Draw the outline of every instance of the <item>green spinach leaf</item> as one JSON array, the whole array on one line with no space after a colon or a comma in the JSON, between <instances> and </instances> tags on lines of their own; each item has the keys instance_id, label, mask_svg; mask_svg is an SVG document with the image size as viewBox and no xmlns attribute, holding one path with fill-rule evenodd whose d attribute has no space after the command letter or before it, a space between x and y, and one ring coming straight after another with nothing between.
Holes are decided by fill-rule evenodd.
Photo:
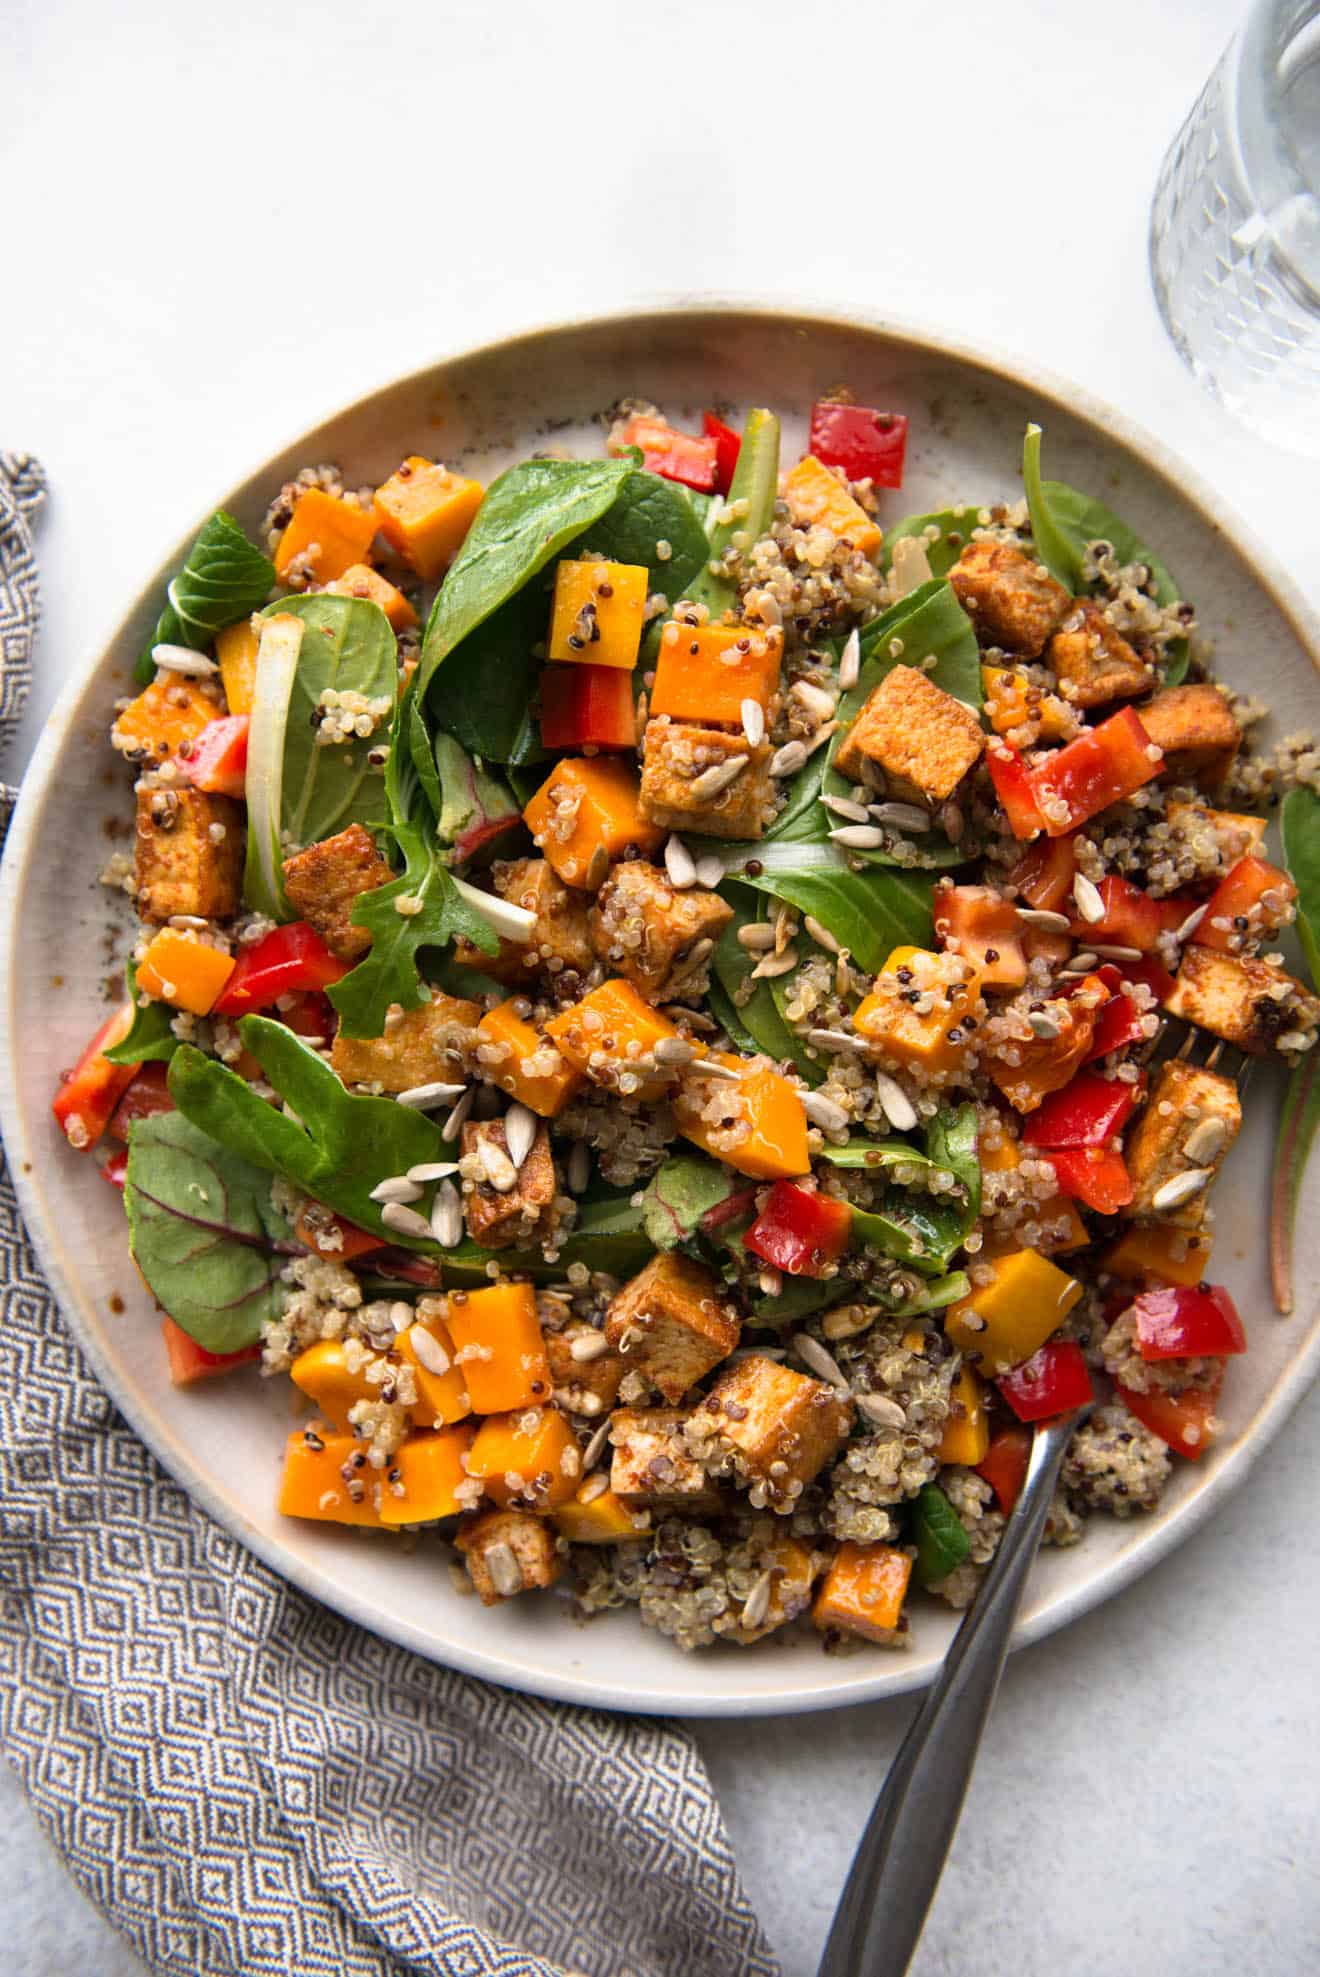
<instances>
[{"instance_id":1,"label":"green spinach leaf","mask_svg":"<svg viewBox=\"0 0 1320 1977\"><path fill-rule=\"evenodd\" d=\"M726 867L726 883L744 886L787 902L818 920L867 972L876 974L895 945L927 945L932 936L932 881L920 875L875 869L854 872L834 846L807 843L776 845L771 853L768 843L741 853L761 869L749 871L746 862Z\"/></svg>"},{"instance_id":2,"label":"green spinach leaf","mask_svg":"<svg viewBox=\"0 0 1320 1977\"><path fill-rule=\"evenodd\" d=\"M933 577L944 578L958 561L975 528L985 525L981 517L988 517L989 511L974 504L911 516L887 527L880 559L881 567L887 571L892 563L894 545L901 539L916 538L922 542Z\"/></svg>"},{"instance_id":3,"label":"green spinach leaf","mask_svg":"<svg viewBox=\"0 0 1320 1977\"><path fill-rule=\"evenodd\" d=\"M1270 1251L1273 1294L1277 1309L1286 1316L1294 1306L1293 1249L1297 1203L1316 1135L1320 1128L1320 1056L1315 1048L1302 1058L1290 1075L1279 1126L1272 1173L1270 1219ZM1298 890L1296 929L1313 987L1320 991L1320 796L1303 785L1287 792L1280 810L1280 827L1285 865Z\"/></svg>"},{"instance_id":4,"label":"green spinach leaf","mask_svg":"<svg viewBox=\"0 0 1320 1977\"><path fill-rule=\"evenodd\" d=\"M137 965L131 958L126 965L127 998L135 1005L131 1027L121 1042L102 1052L109 1062L124 1065L135 1065L150 1061L167 1061L178 1047L179 1041L171 1028L174 1012L169 1005L155 1001L139 1002L136 989Z\"/></svg>"},{"instance_id":5,"label":"green spinach leaf","mask_svg":"<svg viewBox=\"0 0 1320 1977\"><path fill-rule=\"evenodd\" d=\"M366 759L377 738L367 736L325 747L317 741L317 711L322 693L328 689L360 693L368 699L386 699L393 708L398 682L397 640L382 609L371 601L321 593L287 598L270 607L266 615L292 615L302 620L305 628L292 687L284 739L281 820L282 835L301 847L337 834L354 821L373 826L384 822L386 807L381 775Z\"/></svg>"},{"instance_id":6,"label":"green spinach leaf","mask_svg":"<svg viewBox=\"0 0 1320 1977\"><path fill-rule=\"evenodd\" d=\"M143 651L136 662L134 676L138 685L148 685L156 673L151 649L158 644L177 644L199 651L210 645L216 633L261 608L277 580L274 566L226 512L220 511L203 526L182 567L167 589L168 600Z\"/></svg>"},{"instance_id":7,"label":"green spinach leaf","mask_svg":"<svg viewBox=\"0 0 1320 1977\"><path fill-rule=\"evenodd\" d=\"M854 1209L854 1236L926 1275L940 1276L972 1228L980 1208L981 1180L977 1153L977 1117L974 1105L967 1104L942 1110L928 1126L924 1152L900 1140L872 1141L856 1137L843 1146L825 1146L820 1157L837 1167L877 1174L900 1167L954 1174L960 1189L938 1193L909 1185L887 1185L875 1210Z\"/></svg>"},{"instance_id":8,"label":"green spinach leaf","mask_svg":"<svg viewBox=\"0 0 1320 1977\"><path fill-rule=\"evenodd\" d=\"M970 1553L970 1540L950 1501L935 1484L927 1484L918 1493L912 1508L912 1537L916 1547L915 1575L919 1584L929 1586L941 1580L963 1563Z\"/></svg>"},{"instance_id":9,"label":"green spinach leaf","mask_svg":"<svg viewBox=\"0 0 1320 1977\"><path fill-rule=\"evenodd\" d=\"M978 1118L975 1104L965 1103L959 1106L942 1108L928 1124L925 1136L926 1155L935 1166L955 1175L967 1193L963 1210L964 1233L969 1232L980 1211L981 1195L981 1168L978 1153Z\"/></svg>"},{"instance_id":10,"label":"green spinach leaf","mask_svg":"<svg viewBox=\"0 0 1320 1977\"><path fill-rule=\"evenodd\" d=\"M648 1239L658 1249L671 1249L695 1236L706 1214L740 1189L737 1181L722 1165L695 1155L677 1155L663 1162L644 1191L641 1208L642 1224Z\"/></svg>"},{"instance_id":11,"label":"green spinach leaf","mask_svg":"<svg viewBox=\"0 0 1320 1977\"><path fill-rule=\"evenodd\" d=\"M734 892L734 916L720 937L713 959L713 971L752 1049L763 1052L776 1061L789 1060L809 1084L819 1084L825 1076L819 1064L809 1056L803 1042L785 1021L771 982L765 979L753 985L751 997L743 1001L741 994L759 957L741 945L737 936L742 927L765 916L764 906Z\"/></svg>"}]
</instances>

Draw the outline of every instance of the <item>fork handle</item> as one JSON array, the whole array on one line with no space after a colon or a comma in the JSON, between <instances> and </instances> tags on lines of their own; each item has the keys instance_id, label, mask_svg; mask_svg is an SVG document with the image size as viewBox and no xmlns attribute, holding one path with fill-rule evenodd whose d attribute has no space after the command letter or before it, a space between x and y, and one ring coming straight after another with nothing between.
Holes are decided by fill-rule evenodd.
<instances>
[{"instance_id":1,"label":"fork handle","mask_svg":"<svg viewBox=\"0 0 1320 1977\"><path fill-rule=\"evenodd\" d=\"M1077 1416L1066 1416L1036 1429L1025 1483L975 1601L962 1620L940 1674L908 1732L886 1778L854 1858L818 1972L818 1977L901 1977L915 1949L952 1843L983 1729L997 1689L1025 1582L1036 1553Z\"/></svg>"}]
</instances>

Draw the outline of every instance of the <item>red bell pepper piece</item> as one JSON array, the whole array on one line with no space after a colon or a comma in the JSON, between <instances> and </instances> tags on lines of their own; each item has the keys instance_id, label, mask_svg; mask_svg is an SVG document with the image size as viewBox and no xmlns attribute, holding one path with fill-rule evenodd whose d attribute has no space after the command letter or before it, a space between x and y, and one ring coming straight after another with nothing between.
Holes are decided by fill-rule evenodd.
<instances>
[{"instance_id":1,"label":"red bell pepper piece","mask_svg":"<svg viewBox=\"0 0 1320 1977\"><path fill-rule=\"evenodd\" d=\"M1094 1398L1092 1382L1081 1347L1074 1341L1049 1341L1027 1361L999 1378L997 1384L1000 1392L1022 1422L1035 1422L1069 1412L1090 1402Z\"/></svg>"},{"instance_id":2,"label":"red bell pepper piece","mask_svg":"<svg viewBox=\"0 0 1320 1977\"><path fill-rule=\"evenodd\" d=\"M631 673L621 668L573 663L549 666L542 672L540 692L540 727L544 747L554 750L566 750L589 746L605 749L633 749L638 745Z\"/></svg>"},{"instance_id":3,"label":"red bell pepper piece","mask_svg":"<svg viewBox=\"0 0 1320 1977\"><path fill-rule=\"evenodd\" d=\"M1075 839L1071 836L1038 839L1022 856L1009 875L1009 884L1017 888L1026 906L1039 910L1055 911L1070 893L1076 869Z\"/></svg>"},{"instance_id":4,"label":"red bell pepper piece","mask_svg":"<svg viewBox=\"0 0 1320 1977\"><path fill-rule=\"evenodd\" d=\"M1138 1295L1131 1306L1135 1316L1138 1349L1143 1360L1150 1362L1199 1357L1228 1357L1247 1350L1246 1332L1230 1294L1222 1287L1168 1285L1149 1288Z\"/></svg>"},{"instance_id":5,"label":"red bell pepper piece","mask_svg":"<svg viewBox=\"0 0 1320 1977\"><path fill-rule=\"evenodd\" d=\"M712 438L684 434L657 419L637 415L627 423L620 438L621 447L635 446L642 451L645 469L701 492L715 492L717 469L717 442Z\"/></svg>"},{"instance_id":6,"label":"red bell pepper piece","mask_svg":"<svg viewBox=\"0 0 1320 1977\"><path fill-rule=\"evenodd\" d=\"M142 1064L121 1097L106 1129L112 1137L124 1143L128 1143L130 1126L134 1120L174 1110L175 1106L168 1090L168 1067L165 1063L154 1061Z\"/></svg>"},{"instance_id":7,"label":"red bell pepper piece","mask_svg":"<svg viewBox=\"0 0 1320 1977\"><path fill-rule=\"evenodd\" d=\"M775 1182L757 1219L743 1237L745 1247L789 1275L821 1277L846 1249L851 1234L852 1212L847 1203L804 1188L789 1181Z\"/></svg>"},{"instance_id":8,"label":"red bell pepper piece","mask_svg":"<svg viewBox=\"0 0 1320 1977\"><path fill-rule=\"evenodd\" d=\"M1215 1424L1214 1412L1222 1387L1222 1372L1209 1388L1187 1388L1177 1394L1158 1388L1142 1393L1117 1384L1117 1393L1134 1417L1177 1453L1192 1461L1198 1461L1212 1442Z\"/></svg>"},{"instance_id":9,"label":"red bell pepper piece","mask_svg":"<svg viewBox=\"0 0 1320 1977\"><path fill-rule=\"evenodd\" d=\"M1001 741L987 748L986 760L994 789L1007 818L1013 835L1020 840L1028 840L1038 836L1046 825L1036 796L1032 772L1021 753Z\"/></svg>"},{"instance_id":10,"label":"red bell pepper piece","mask_svg":"<svg viewBox=\"0 0 1320 1977\"><path fill-rule=\"evenodd\" d=\"M1112 805L1127 798L1159 773L1160 762L1146 753L1152 744L1136 712L1126 707L1097 726L1087 730L1032 768L1030 781L1047 831L1052 837L1066 834Z\"/></svg>"},{"instance_id":11,"label":"red bell pepper piece","mask_svg":"<svg viewBox=\"0 0 1320 1977\"><path fill-rule=\"evenodd\" d=\"M194 739L181 745L177 758L183 774L193 786L206 792L240 798L244 797L249 728L248 715L232 715L210 721Z\"/></svg>"},{"instance_id":12,"label":"red bell pepper piece","mask_svg":"<svg viewBox=\"0 0 1320 1977\"><path fill-rule=\"evenodd\" d=\"M234 970L213 1009L213 1015L239 1016L269 1007L282 996L310 990L320 990L341 979L349 970L349 964L335 957L317 932L307 922L294 922L275 928L250 948L241 952Z\"/></svg>"},{"instance_id":13,"label":"red bell pepper piece","mask_svg":"<svg viewBox=\"0 0 1320 1977\"><path fill-rule=\"evenodd\" d=\"M902 487L908 428L908 417L864 406L820 400L812 408L809 436L809 450L822 464L842 469L851 481L868 479L877 487L898 489Z\"/></svg>"},{"instance_id":14,"label":"red bell pepper piece","mask_svg":"<svg viewBox=\"0 0 1320 1977\"><path fill-rule=\"evenodd\" d=\"M313 1204L304 1211L295 1225L294 1234L314 1253L345 1263L388 1247L386 1240L325 1209L322 1204Z\"/></svg>"},{"instance_id":15,"label":"red bell pepper piece","mask_svg":"<svg viewBox=\"0 0 1320 1977\"><path fill-rule=\"evenodd\" d=\"M716 492L727 496L737 465L741 448L741 436L712 411L708 410L703 414L703 435L714 441L716 449Z\"/></svg>"},{"instance_id":16,"label":"red bell pepper piece","mask_svg":"<svg viewBox=\"0 0 1320 1977\"><path fill-rule=\"evenodd\" d=\"M1143 984L1150 990L1158 1003L1163 1003L1174 989L1174 978L1162 964L1150 956L1144 956L1138 961L1129 960L1122 963L1121 971L1123 980L1133 985Z\"/></svg>"},{"instance_id":17,"label":"red bell pepper piece","mask_svg":"<svg viewBox=\"0 0 1320 1977\"><path fill-rule=\"evenodd\" d=\"M133 1005L127 1002L112 1014L95 1033L71 1071L64 1073L51 1109L70 1146L82 1152L99 1142L124 1092L135 1077L138 1066L113 1064L101 1054L121 1041L132 1025Z\"/></svg>"},{"instance_id":18,"label":"red bell pepper piece","mask_svg":"<svg viewBox=\"0 0 1320 1977\"><path fill-rule=\"evenodd\" d=\"M176 1386L185 1386L229 1372L239 1365L250 1363L261 1357L260 1344L253 1344L231 1353L217 1354L204 1349L170 1317L162 1316L162 1332L168 1356L171 1382Z\"/></svg>"},{"instance_id":19,"label":"red bell pepper piece","mask_svg":"<svg viewBox=\"0 0 1320 1977\"><path fill-rule=\"evenodd\" d=\"M1113 1215L1132 1201L1134 1189L1121 1153L1092 1147L1052 1150L1048 1156L1054 1168L1060 1192L1101 1214Z\"/></svg>"},{"instance_id":20,"label":"red bell pepper piece","mask_svg":"<svg viewBox=\"0 0 1320 1977\"><path fill-rule=\"evenodd\" d=\"M1103 919L1087 923L1075 910L1071 915L1072 931L1081 939L1137 948L1143 955L1153 949L1160 934L1178 928L1191 910L1189 902L1176 897L1157 899L1118 875L1109 875L1101 880L1098 887L1105 909Z\"/></svg>"},{"instance_id":21,"label":"red bell pepper piece","mask_svg":"<svg viewBox=\"0 0 1320 1977\"><path fill-rule=\"evenodd\" d=\"M125 1190L128 1155L126 1147L119 1147L99 1168L102 1178L121 1193Z\"/></svg>"},{"instance_id":22,"label":"red bell pepper piece","mask_svg":"<svg viewBox=\"0 0 1320 1977\"><path fill-rule=\"evenodd\" d=\"M1131 996L1120 992L1106 1004L1097 1017L1091 1048L1087 1054L1087 1061L1098 1059L1133 1043L1145 1040L1144 1015Z\"/></svg>"},{"instance_id":23,"label":"red bell pepper piece","mask_svg":"<svg viewBox=\"0 0 1320 1977\"><path fill-rule=\"evenodd\" d=\"M991 1440L985 1458L977 1467L977 1472L991 1485L1001 1510L1007 1515L1013 1510L1024 1484L1030 1457L1031 1437L1023 1426L1011 1426L1000 1430Z\"/></svg>"},{"instance_id":24,"label":"red bell pepper piece","mask_svg":"<svg viewBox=\"0 0 1320 1977\"><path fill-rule=\"evenodd\" d=\"M1273 933L1282 923L1298 892L1288 873L1264 860L1250 855L1241 858L1222 878L1211 895L1204 916L1194 935L1198 944L1229 953L1242 946L1242 938Z\"/></svg>"},{"instance_id":25,"label":"red bell pepper piece","mask_svg":"<svg viewBox=\"0 0 1320 1977\"><path fill-rule=\"evenodd\" d=\"M1067 1086L1046 1096L1039 1107L1029 1115L1022 1132L1022 1144L1045 1150L1104 1147L1121 1132L1135 1108L1140 1094L1139 1086L1122 1080L1107 1080L1095 1072L1079 1071Z\"/></svg>"},{"instance_id":26,"label":"red bell pepper piece","mask_svg":"<svg viewBox=\"0 0 1320 1977\"><path fill-rule=\"evenodd\" d=\"M329 1042L335 1034L338 1018L327 996L319 991L309 991L298 996L293 1005L286 1009L276 1011L275 1018L300 1036L320 1043Z\"/></svg>"}]
</instances>

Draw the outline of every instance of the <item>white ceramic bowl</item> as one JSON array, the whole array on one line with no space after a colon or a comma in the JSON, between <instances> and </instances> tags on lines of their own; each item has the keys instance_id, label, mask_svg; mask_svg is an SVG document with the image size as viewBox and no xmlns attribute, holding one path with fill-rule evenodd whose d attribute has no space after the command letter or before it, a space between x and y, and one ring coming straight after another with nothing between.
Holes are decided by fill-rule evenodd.
<instances>
[{"instance_id":1,"label":"white ceramic bowl","mask_svg":"<svg viewBox=\"0 0 1320 1977\"><path fill-rule=\"evenodd\" d=\"M947 1611L917 1602L912 1650L825 1657L812 1641L684 1656L626 1612L583 1628L557 1599L515 1601L489 1612L455 1595L435 1555L276 1516L275 1485L289 1417L289 1386L245 1377L181 1393L168 1385L156 1316L129 1263L121 1206L87 1160L67 1150L48 1113L55 1082L103 1015L112 899L96 880L111 845L102 824L128 815L128 789L104 742L110 715L195 523L106 644L89 651L51 720L28 772L0 875L4 951L0 995L0 1115L24 1213L67 1319L122 1411L184 1488L275 1569L339 1611L427 1656L509 1686L612 1708L714 1715L809 1710L896 1693L930 1680L955 1624ZM595 415L623 394L649 395L685 424L711 401L770 404L785 413L791 448L813 397L845 381L861 400L909 412L913 429L906 488L885 501L889 516L1015 494L1022 429L1031 415L1046 427L1047 472L1099 495L1160 549L1217 642L1223 674L1273 703L1284 733L1316 715L1320 626L1270 558L1176 460L1118 415L1069 385L914 329L713 305L629 315L546 330L449 360L374 393L270 458L222 502L252 529L277 485L305 462L340 461L353 483L381 477L408 450L459 460L483 478L530 449L553 420L556 443L599 443ZM1081 1546L1041 1557L1016 1638L1030 1641L1083 1614L1156 1561L1214 1511L1297 1400L1320 1361L1320 1166L1299 1216L1301 1310L1284 1322L1270 1308L1263 1247L1269 1159L1277 1096L1266 1073L1254 1084L1247 1124L1219 1193L1215 1276L1229 1283L1247 1320L1252 1348L1227 1381L1223 1437L1200 1466L1182 1464L1156 1515L1123 1523L1095 1517Z\"/></svg>"}]
</instances>

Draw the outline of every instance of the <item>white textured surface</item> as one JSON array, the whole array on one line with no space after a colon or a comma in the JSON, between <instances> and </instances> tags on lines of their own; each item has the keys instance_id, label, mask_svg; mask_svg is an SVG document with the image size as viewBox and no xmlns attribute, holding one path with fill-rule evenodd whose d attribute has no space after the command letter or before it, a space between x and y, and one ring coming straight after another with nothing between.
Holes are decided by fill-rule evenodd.
<instances>
[{"instance_id":1,"label":"white textured surface","mask_svg":"<svg viewBox=\"0 0 1320 1977\"><path fill-rule=\"evenodd\" d=\"M1163 337L1146 287L1144 218L1160 155L1238 17L1237 0L1113 0L1102 10L950 0L937 10L843 0L818 17L783 0L596 7L587 28L529 0L403 0L388 10L239 0L217 13L146 0L12 0L0 14L7 257L27 273L0 313L0 443L40 452L56 489L43 542L49 617L31 726L181 523L276 442L370 384L506 328L686 290L758 293L930 318L1070 373L1149 424L1213 480L1319 596L1309 470L1230 427L1184 373ZM1320 1599L1310 1561L1319 1398L1312 1396L1227 1513L1158 1575L1011 1667L917 1972L1287 1973L1320 1967L1320 1791L1314 1764L1320 1713L1312 1672ZM898 1704L801 1722L700 1727L752 1889L795 1977L811 1972L849 1852L910 1708ZM113 1977L139 1966L79 1902L6 1782L0 1845L8 1967L23 1974L76 1965Z\"/></svg>"}]
</instances>

